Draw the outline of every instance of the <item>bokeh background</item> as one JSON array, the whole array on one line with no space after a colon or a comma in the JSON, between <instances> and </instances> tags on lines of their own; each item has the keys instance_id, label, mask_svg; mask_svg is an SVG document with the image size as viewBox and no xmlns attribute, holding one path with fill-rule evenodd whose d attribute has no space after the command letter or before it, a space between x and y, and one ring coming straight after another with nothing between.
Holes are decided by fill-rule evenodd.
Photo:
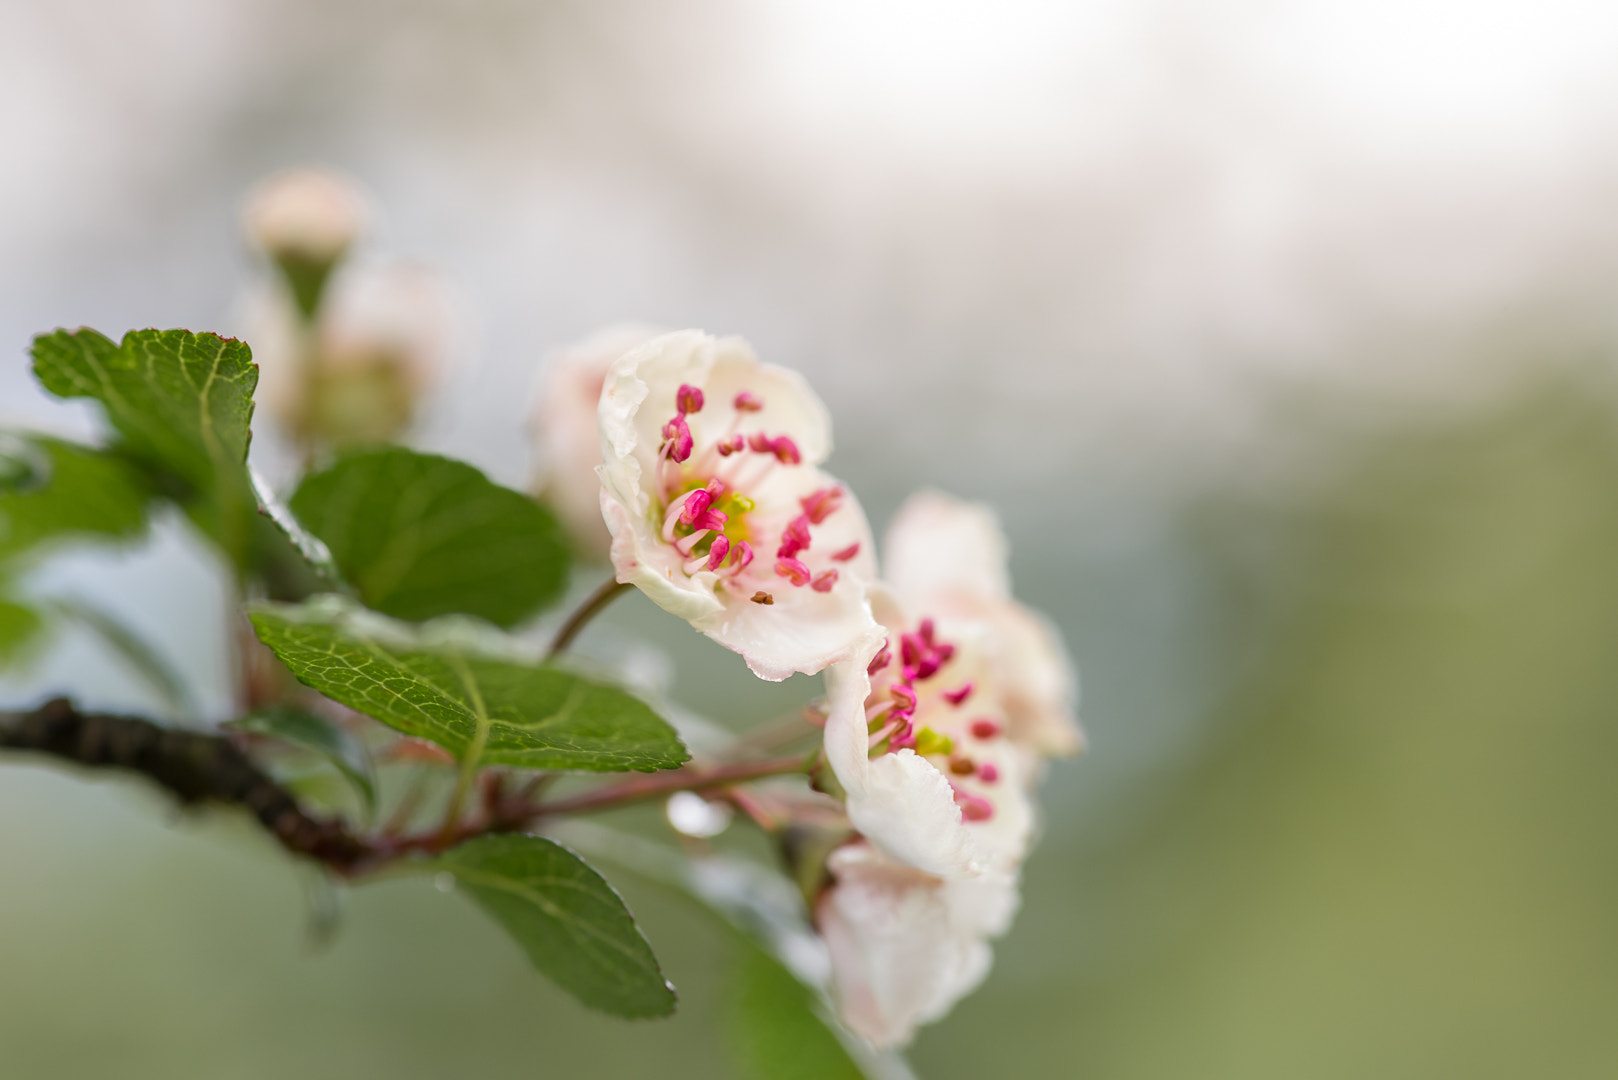
<instances>
[{"instance_id":1,"label":"bokeh background","mask_svg":"<svg viewBox=\"0 0 1618 1080\"><path fill-rule=\"evenodd\" d=\"M29 336L58 325L249 330L252 294L266 282L239 233L242 193L265 172L309 160L340 165L371 187L383 215L362 256L419 260L454 286L453 375L414 438L518 485L528 476L527 393L547 351L625 318L746 335L767 359L803 369L837 418L834 462L879 524L920 483L993 502L1005 516L1020 593L1059 621L1082 670L1089 755L1051 769L1022 912L987 984L912 1049L920 1077L1605 1077L1618 1073L1618 664L1618 7L1570 0L1330 0L753 1L10 0L0 7L0 421L88 433L90 413L46 399L26 369ZM615 873L684 998L673 1022L628 1025L591 1014L548 986L470 905L412 881L358 891L328 948L306 946L306 879L245 825L182 819L141 787L11 761L0 762L0 1073L8 1077L727 1077L734 941L692 904ZM219 575L177 522L140 550L57 556L28 585L41 595L92 596L137 626L223 710L225 650ZM677 697L733 724L814 694L809 679L768 688L636 596L610 612L607 631L668 649ZM66 689L99 706L142 707L144 691L93 643L68 635L36 670L0 679L7 704ZM254 450L275 467L276 438L262 425Z\"/></svg>"}]
</instances>

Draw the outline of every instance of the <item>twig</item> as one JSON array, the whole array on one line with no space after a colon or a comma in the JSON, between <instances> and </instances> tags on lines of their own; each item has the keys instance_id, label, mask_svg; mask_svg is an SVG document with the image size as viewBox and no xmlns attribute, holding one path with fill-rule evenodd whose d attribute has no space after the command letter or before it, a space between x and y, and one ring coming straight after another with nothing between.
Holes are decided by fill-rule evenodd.
<instances>
[{"instance_id":1,"label":"twig","mask_svg":"<svg viewBox=\"0 0 1618 1080\"><path fill-rule=\"evenodd\" d=\"M549 648L545 658L550 659L567 648L588 622L620 594L632 586L609 578L572 613L557 634Z\"/></svg>"}]
</instances>

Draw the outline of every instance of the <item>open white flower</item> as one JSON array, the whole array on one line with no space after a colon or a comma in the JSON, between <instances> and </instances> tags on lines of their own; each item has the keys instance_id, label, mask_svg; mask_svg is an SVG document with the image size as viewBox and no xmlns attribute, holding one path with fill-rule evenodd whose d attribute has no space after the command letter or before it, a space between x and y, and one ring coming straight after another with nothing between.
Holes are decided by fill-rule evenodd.
<instances>
[{"instance_id":1,"label":"open white flower","mask_svg":"<svg viewBox=\"0 0 1618 1080\"><path fill-rule=\"evenodd\" d=\"M826 758L845 792L848 817L858 831L893 860L941 878L969 878L987 871L1010 872L1023 857L1032 830L1032 810L1026 790L1024 756L1006 736L1007 718L988 657L990 643L982 626L961 625L953 638L946 638L933 618L912 618L885 588L874 584L869 591L872 607L887 636L885 643L827 671Z\"/></svg>"},{"instance_id":2,"label":"open white flower","mask_svg":"<svg viewBox=\"0 0 1618 1080\"><path fill-rule=\"evenodd\" d=\"M533 490L548 502L572 537L579 553L605 560L612 541L601 512L601 482L596 470L602 459L597 410L610 364L627 351L664 332L647 326L628 324L607 328L546 358L537 381L529 428L537 460Z\"/></svg>"},{"instance_id":3,"label":"open white flower","mask_svg":"<svg viewBox=\"0 0 1618 1080\"><path fill-rule=\"evenodd\" d=\"M844 1024L880 1048L907 1044L918 1026L942 1018L955 1003L979 985L991 966L990 939L1006 932L1019 901L1015 876L997 872L966 880L945 880L889 859L868 845L856 843L838 848L827 862L833 882L816 903L815 922L830 951L833 1001Z\"/></svg>"},{"instance_id":4,"label":"open white flower","mask_svg":"<svg viewBox=\"0 0 1618 1080\"><path fill-rule=\"evenodd\" d=\"M875 570L869 526L853 495L818 467L831 450L830 423L823 405L796 373L760 363L746 343L736 338L716 339L698 331L679 331L653 339L620 356L610 369L599 404L601 511L612 537L611 558L619 581L635 585L661 606L744 658L756 675L776 682L796 672L814 673L871 645L879 636L863 593Z\"/></svg>"},{"instance_id":5,"label":"open white flower","mask_svg":"<svg viewBox=\"0 0 1618 1080\"><path fill-rule=\"evenodd\" d=\"M945 628L974 623L984 626L986 655L1005 710L1008 736L1039 755L1070 755L1083 748L1083 735L1074 717L1077 689L1073 666L1051 621L1014 600L1007 565L1007 543L993 509L925 489L908 498L886 532L884 551L886 579L904 603L935 616Z\"/></svg>"}]
</instances>

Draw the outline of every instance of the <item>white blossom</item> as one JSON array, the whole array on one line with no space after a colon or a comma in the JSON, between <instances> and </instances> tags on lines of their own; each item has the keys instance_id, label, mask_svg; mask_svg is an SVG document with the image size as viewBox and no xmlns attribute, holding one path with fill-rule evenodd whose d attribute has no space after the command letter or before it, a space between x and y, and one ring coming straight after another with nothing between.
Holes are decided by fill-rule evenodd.
<instances>
[{"instance_id":1,"label":"white blossom","mask_svg":"<svg viewBox=\"0 0 1618 1080\"><path fill-rule=\"evenodd\" d=\"M740 338L716 339L698 331L680 331L655 338L618 357L610 369L599 404L601 509L612 539L610 555L619 581L637 586L656 603L743 657L757 676L777 682L795 672L814 673L867 647L879 636L863 591L875 568L869 525L852 493L818 467L831 450L830 422L822 404L797 373L761 363Z\"/></svg>"}]
</instances>

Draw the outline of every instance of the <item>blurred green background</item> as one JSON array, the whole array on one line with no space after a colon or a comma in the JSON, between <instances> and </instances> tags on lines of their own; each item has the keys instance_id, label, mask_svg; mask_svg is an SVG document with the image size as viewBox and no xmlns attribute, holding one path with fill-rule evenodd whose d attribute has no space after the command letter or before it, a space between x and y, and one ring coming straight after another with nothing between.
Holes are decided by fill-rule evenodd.
<instances>
[{"instance_id":1,"label":"blurred green background","mask_svg":"<svg viewBox=\"0 0 1618 1080\"><path fill-rule=\"evenodd\" d=\"M40 393L23 356L31 334L56 326L180 326L248 335L268 278L239 238L241 195L267 171L312 160L344 167L377 193L378 227L357 258L428 263L458 290L450 380L412 441L524 484L528 391L548 351L621 319L744 334L766 359L803 370L836 418L835 470L879 525L921 483L992 502L1005 518L1019 594L1058 621L1081 668L1089 755L1051 767L1022 910L985 986L914 1044L919 1077L1241 1078L1618 1075L1618 854L1613 849L1618 552L1618 218L1618 11L1568 0L1296 0L1273 4L898 0L556 0L14 0L0 16L0 423L88 434L92 414ZM408 880L352 892L328 947L308 945L308 879L241 821L185 818L142 787L0 759L0 1078L733 1077L731 975L748 954L695 904L609 866L683 997L672 1022L627 1024L590 1014L533 974L515 947L463 899ZM163 522L144 549L60 555L23 583L34 595L92 598L148 635L216 717L228 710L221 577L177 521ZM775 715L818 692L812 679L771 687L636 596L615 605L586 646L657 645L676 700L729 725ZM36 670L0 677L6 706L68 689L97 707L149 708L149 694L89 638L67 633ZM261 417L254 462L277 482L291 474L288 446Z\"/></svg>"}]
</instances>

